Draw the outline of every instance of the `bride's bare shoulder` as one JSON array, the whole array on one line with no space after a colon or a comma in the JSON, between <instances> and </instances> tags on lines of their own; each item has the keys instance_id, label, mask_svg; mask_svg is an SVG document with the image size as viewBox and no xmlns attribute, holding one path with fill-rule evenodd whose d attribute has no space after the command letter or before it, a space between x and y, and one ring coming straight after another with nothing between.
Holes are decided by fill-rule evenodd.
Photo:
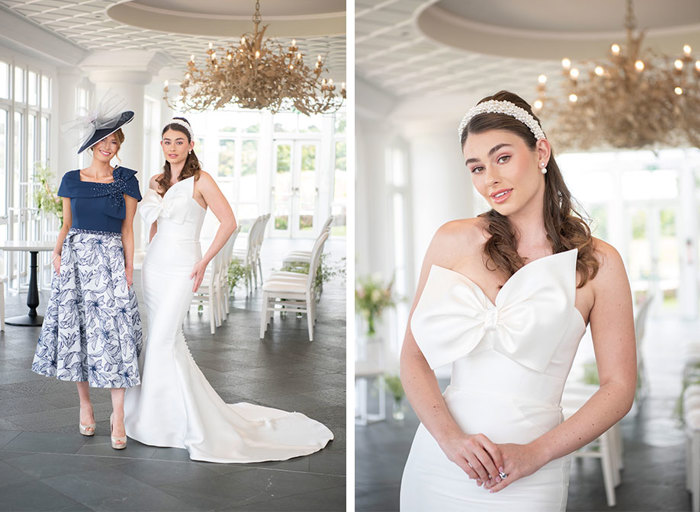
<instances>
[{"instance_id":1,"label":"bride's bare shoulder","mask_svg":"<svg viewBox=\"0 0 700 512\"><path fill-rule=\"evenodd\" d=\"M443 224L436 232L431 243L427 256L434 264L449 265L473 253L479 253L487 238L485 221L480 218L457 219Z\"/></svg>"}]
</instances>

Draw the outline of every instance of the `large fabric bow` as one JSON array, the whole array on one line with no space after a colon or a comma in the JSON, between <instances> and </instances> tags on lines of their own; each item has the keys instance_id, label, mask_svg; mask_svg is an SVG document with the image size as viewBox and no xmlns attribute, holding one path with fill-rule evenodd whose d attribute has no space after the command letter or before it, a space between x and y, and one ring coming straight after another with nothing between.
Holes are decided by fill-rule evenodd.
<instances>
[{"instance_id":1,"label":"large fabric bow","mask_svg":"<svg viewBox=\"0 0 700 512\"><path fill-rule=\"evenodd\" d=\"M155 190L149 189L145 195L139 207L139 213L148 226L150 225L161 217L166 218L175 223L180 224L184 223L187 214L186 205L188 198L187 194L177 194L175 190L170 193L166 193L165 197L161 197Z\"/></svg>"},{"instance_id":2,"label":"large fabric bow","mask_svg":"<svg viewBox=\"0 0 700 512\"><path fill-rule=\"evenodd\" d=\"M432 369L450 363L470 353L492 332L494 349L526 367L541 372L546 368L566 331L575 303L577 250L573 249L536 260L518 270L499 291L494 304L476 284L462 274L436 265L432 267L420 299L413 313L411 327L415 340Z\"/></svg>"}]
</instances>

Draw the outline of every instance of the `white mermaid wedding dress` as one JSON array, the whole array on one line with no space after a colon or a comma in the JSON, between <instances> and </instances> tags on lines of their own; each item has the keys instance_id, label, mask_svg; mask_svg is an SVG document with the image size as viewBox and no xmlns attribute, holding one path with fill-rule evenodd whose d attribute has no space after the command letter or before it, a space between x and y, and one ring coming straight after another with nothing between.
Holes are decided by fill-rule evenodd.
<instances>
[{"instance_id":1,"label":"white mermaid wedding dress","mask_svg":"<svg viewBox=\"0 0 700 512\"><path fill-rule=\"evenodd\" d=\"M421 297L412 315L411 328L418 345L432 369L452 362L452 379L443 396L451 413L465 433L482 433L495 443L528 443L557 426L562 420L560 401L564 385L585 328L584 320L575 305L577 249L535 260L520 269L504 284L493 303L475 283L460 273L438 266L432 267ZM543 512L564 511L567 502L569 457L553 460L532 475L518 480L499 492L491 493L468 478L461 468L449 460L422 423L418 429L405 467L401 487L401 512L433 511L452 512L469 510L481 512L511 510L522 512Z\"/></svg>"},{"instance_id":2,"label":"white mermaid wedding dress","mask_svg":"<svg viewBox=\"0 0 700 512\"><path fill-rule=\"evenodd\" d=\"M282 460L310 454L322 449L334 436L326 426L297 412L292 413L247 403L226 404L209 384L191 356L182 331L182 323L191 303L193 294L190 276L194 264L201 259L199 236L206 211L193 198L194 178L187 178L173 185L163 197L150 189L141 204L139 211L149 227L153 221L158 220L157 233L148 247L142 271L144 301L148 322L148 333L140 362L142 385L127 390L125 401L125 427L128 436L147 445L186 448L192 460L226 463Z\"/></svg>"}]
</instances>

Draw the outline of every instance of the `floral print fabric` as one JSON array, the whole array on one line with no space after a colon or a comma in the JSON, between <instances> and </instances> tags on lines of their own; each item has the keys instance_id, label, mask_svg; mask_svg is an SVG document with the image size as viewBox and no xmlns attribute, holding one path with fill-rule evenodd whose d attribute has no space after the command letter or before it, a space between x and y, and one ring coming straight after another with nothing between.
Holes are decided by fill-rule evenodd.
<instances>
[{"instance_id":1,"label":"floral print fabric","mask_svg":"<svg viewBox=\"0 0 700 512\"><path fill-rule=\"evenodd\" d=\"M33 372L67 381L87 381L91 387L108 388L127 388L140 384L138 357L142 347L142 330L135 291L127 287L121 233L116 233L70 229L62 248L60 274L52 276L51 295L47 308L32 367Z\"/></svg>"}]
</instances>

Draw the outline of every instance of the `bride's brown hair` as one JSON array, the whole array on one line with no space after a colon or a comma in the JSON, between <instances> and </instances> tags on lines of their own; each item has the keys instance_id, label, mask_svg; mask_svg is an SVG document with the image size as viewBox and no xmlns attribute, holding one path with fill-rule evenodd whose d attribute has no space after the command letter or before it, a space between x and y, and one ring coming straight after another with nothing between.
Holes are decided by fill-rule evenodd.
<instances>
[{"instance_id":1,"label":"bride's brown hair","mask_svg":"<svg viewBox=\"0 0 700 512\"><path fill-rule=\"evenodd\" d=\"M178 179L180 181L193 176L198 180L201 169L200 163L193 149L188 154L186 161ZM161 177L156 180L161 190L161 195L164 195L170 187L171 174L170 163L166 160ZM174 130L182 133L186 136L188 144L192 141L190 134L186 128L180 124L174 123L169 123L162 129L162 136L169 130ZM189 125L189 122L183 117L174 117L173 119L181 120Z\"/></svg>"},{"instance_id":2,"label":"bride's brown hair","mask_svg":"<svg viewBox=\"0 0 700 512\"><path fill-rule=\"evenodd\" d=\"M593 279L597 273L599 265L595 256L590 228L572 204L571 194L564 180L552 153L546 167L544 203L544 226L554 254L576 248L578 252L576 267L579 278L578 287L582 287L589 279ZM487 221L487 232L491 235L484 247L487 267L492 270L501 270L510 276L525 264L523 258L517 253L518 234L508 218L493 209L479 215ZM525 124L510 115L497 113L484 113L473 116L460 135L462 148L469 134L483 133L489 130L506 130L514 133L524 140L529 148L534 152L536 145L535 136ZM479 103L491 100L507 101L527 111L541 125L540 121L533 113L529 104L517 95L507 91L501 91L493 95L482 99Z\"/></svg>"}]
</instances>

